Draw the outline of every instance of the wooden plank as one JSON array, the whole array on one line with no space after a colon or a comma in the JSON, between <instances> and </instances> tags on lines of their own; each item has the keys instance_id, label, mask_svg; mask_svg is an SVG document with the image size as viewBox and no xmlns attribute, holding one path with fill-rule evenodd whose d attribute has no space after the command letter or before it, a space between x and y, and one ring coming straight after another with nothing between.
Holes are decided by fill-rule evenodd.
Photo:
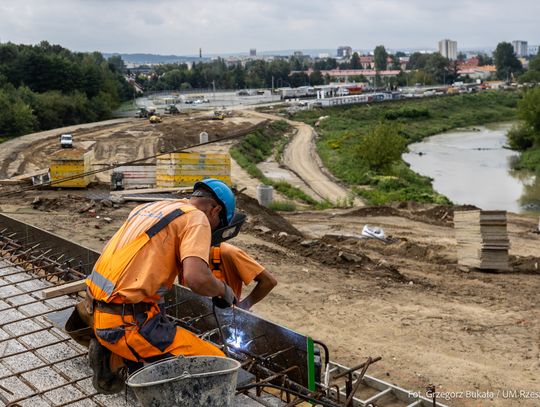
<instances>
[{"instance_id":1,"label":"wooden plank","mask_svg":"<svg viewBox=\"0 0 540 407\"><path fill-rule=\"evenodd\" d=\"M43 175L49 172L49 170L47 167L46 169L42 169L32 172L14 176L10 179L14 180L29 180L34 176Z\"/></svg>"},{"instance_id":2,"label":"wooden plank","mask_svg":"<svg viewBox=\"0 0 540 407\"><path fill-rule=\"evenodd\" d=\"M73 282L54 287L48 288L42 291L42 299L48 299L78 292L86 290L86 285L85 280L78 280Z\"/></svg>"},{"instance_id":3,"label":"wooden plank","mask_svg":"<svg viewBox=\"0 0 540 407\"><path fill-rule=\"evenodd\" d=\"M1 179L0 181L0 185L16 185L29 183L31 181L25 180L7 179Z\"/></svg>"},{"instance_id":4,"label":"wooden plank","mask_svg":"<svg viewBox=\"0 0 540 407\"><path fill-rule=\"evenodd\" d=\"M168 201L176 201L179 199L177 198L165 198L151 197L131 196L128 195L123 197L125 201L142 202L147 202Z\"/></svg>"}]
</instances>

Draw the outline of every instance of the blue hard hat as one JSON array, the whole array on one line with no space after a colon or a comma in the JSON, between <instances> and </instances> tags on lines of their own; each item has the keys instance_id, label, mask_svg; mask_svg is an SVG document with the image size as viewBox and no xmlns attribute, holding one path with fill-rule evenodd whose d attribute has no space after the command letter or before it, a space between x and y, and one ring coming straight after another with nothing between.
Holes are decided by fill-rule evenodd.
<instances>
[{"instance_id":1,"label":"blue hard hat","mask_svg":"<svg viewBox=\"0 0 540 407\"><path fill-rule=\"evenodd\" d=\"M221 214L223 226L225 226L229 224L233 217L235 212L236 200L233 192L225 182L217 179L209 178L195 183L193 188L194 192L198 189L202 188L210 190L213 194L216 200L223 208Z\"/></svg>"}]
</instances>

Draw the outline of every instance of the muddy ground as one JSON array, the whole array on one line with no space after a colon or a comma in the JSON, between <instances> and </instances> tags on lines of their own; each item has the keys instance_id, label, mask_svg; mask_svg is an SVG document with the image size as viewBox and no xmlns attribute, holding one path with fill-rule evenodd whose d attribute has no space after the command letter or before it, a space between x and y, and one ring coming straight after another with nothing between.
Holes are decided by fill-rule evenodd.
<instances>
[{"instance_id":1,"label":"muddy ground","mask_svg":"<svg viewBox=\"0 0 540 407\"><path fill-rule=\"evenodd\" d=\"M369 368L368 373L412 390L423 391L431 383L441 392L464 392L461 396L442 401L451 406L539 406L539 399L505 399L502 392L508 390L540 391L540 235L531 232L538 226L538 218L510 214L508 227L514 271L502 274L458 271L452 218L455 207L409 204L309 212L303 211L279 215L259 206L253 198L241 194L238 206L249 214L249 221L235 241L276 275L279 284L267 299L252 310L269 319L325 342L331 350L332 359L347 365L357 364L368 356L382 356L382 360ZM95 249L100 250L137 203L113 204L104 198L109 193L104 185L85 190L43 190L11 194L17 187L4 185L0 190L0 211ZM102 163L135 159L157 153L162 149L177 148L198 141L198 134L205 129L212 140L247 131L261 120L245 117L236 117L220 122L177 117L166 119L163 124L149 125L145 120L131 120L73 130L75 143L95 150L96 158ZM31 138L12 140L0 151L1 177L33 171L47 165L48 155L57 149L59 131L50 131ZM233 165L233 180L253 197L257 183L238 166ZM358 239L365 224L382 227L388 238L388 242ZM492 400L466 397L467 392L496 392ZM226 151L230 142L211 147L215 151Z\"/></svg>"}]
</instances>

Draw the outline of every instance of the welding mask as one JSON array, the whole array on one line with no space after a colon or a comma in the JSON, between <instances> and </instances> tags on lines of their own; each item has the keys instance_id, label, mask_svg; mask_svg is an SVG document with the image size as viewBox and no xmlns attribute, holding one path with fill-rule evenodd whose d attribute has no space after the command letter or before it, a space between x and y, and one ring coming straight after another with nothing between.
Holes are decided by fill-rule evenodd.
<instances>
[{"instance_id":1,"label":"welding mask","mask_svg":"<svg viewBox=\"0 0 540 407\"><path fill-rule=\"evenodd\" d=\"M215 230L212 234L212 239L211 246L217 246L223 242L233 238L238 235L242 226L246 219L246 215L242 213L236 212L228 225Z\"/></svg>"}]
</instances>

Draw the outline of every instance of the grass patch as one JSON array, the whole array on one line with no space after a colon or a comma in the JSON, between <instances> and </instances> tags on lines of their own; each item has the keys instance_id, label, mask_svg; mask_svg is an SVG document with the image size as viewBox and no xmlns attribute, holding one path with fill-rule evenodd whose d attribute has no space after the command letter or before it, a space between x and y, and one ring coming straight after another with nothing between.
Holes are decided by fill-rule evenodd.
<instances>
[{"instance_id":1,"label":"grass patch","mask_svg":"<svg viewBox=\"0 0 540 407\"><path fill-rule=\"evenodd\" d=\"M274 150L276 145L283 145L283 149L288 139L284 133L291 130L291 126L286 122L282 120L271 123L262 129L258 129L245 137L236 145L230 149L230 153L233 159L251 176L258 179L264 184L273 186L274 189L292 200L298 200L310 205L318 207L324 204L317 201L300 189L282 180L277 181L267 178L257 166L256 164L261 162L271 155Z\"/></svg>"},{"instance_id":2,"label":"grass patch","mask_svg":"<svg viewBox=\"0 0 540 407\"><path fill-rule=\"evenodd\" d=\"M138 110L138 106L136 104L134 100L130 100L122 103L115 111L122 112L134 110Z\"/></svg>"},{"instance_id":3,"label":"grass patch","mask_svg":"<svg viewBox=\"0 0 540 407\"><path fill-rule=\"evenodd\" d=\"M288 201L272 201L268 206L268 208L273 210L276 211L287 211L291 212L296 210L296 206L294 202Z\"/></svg>"},{"instance_id":4,"label":"grass patch","mask_svg":"<svg viewBox=\"0 0 540 407\"><path fill-rule=\"evenodd\" d=\"M404 161L400 160L389 168L374 170L358 153L363 138L379 123L389 121L399 126L401 135L408 144L420 141L425 138L455 128L515 119L517 103L521 96L519 92L505 91L489 91L476 94L462 94L451 96L338 107L301 111L294 115L294 119L313 125L318 121L320 116L329 116L320 122L317 144L318 152L325 166L338 178L351 185L364 185L369 187L356 189L357 193L371 204L380 204L408 200L437 203L442 202L448 203L447 199L436 193L429 178L420 176L409 169Z\"/></svg>"},{"instance_id":5,"label":"grass patch","mask_svg":"<svg viewBox=\"0 0 540 407\"><path fill-rule=\"evenodd\" d=\"M512 167L517 170L527 170L535 172L540 174L540 147L532 147L522 152L518 160L514 163Z\"/></svg>"}]
</instances>

